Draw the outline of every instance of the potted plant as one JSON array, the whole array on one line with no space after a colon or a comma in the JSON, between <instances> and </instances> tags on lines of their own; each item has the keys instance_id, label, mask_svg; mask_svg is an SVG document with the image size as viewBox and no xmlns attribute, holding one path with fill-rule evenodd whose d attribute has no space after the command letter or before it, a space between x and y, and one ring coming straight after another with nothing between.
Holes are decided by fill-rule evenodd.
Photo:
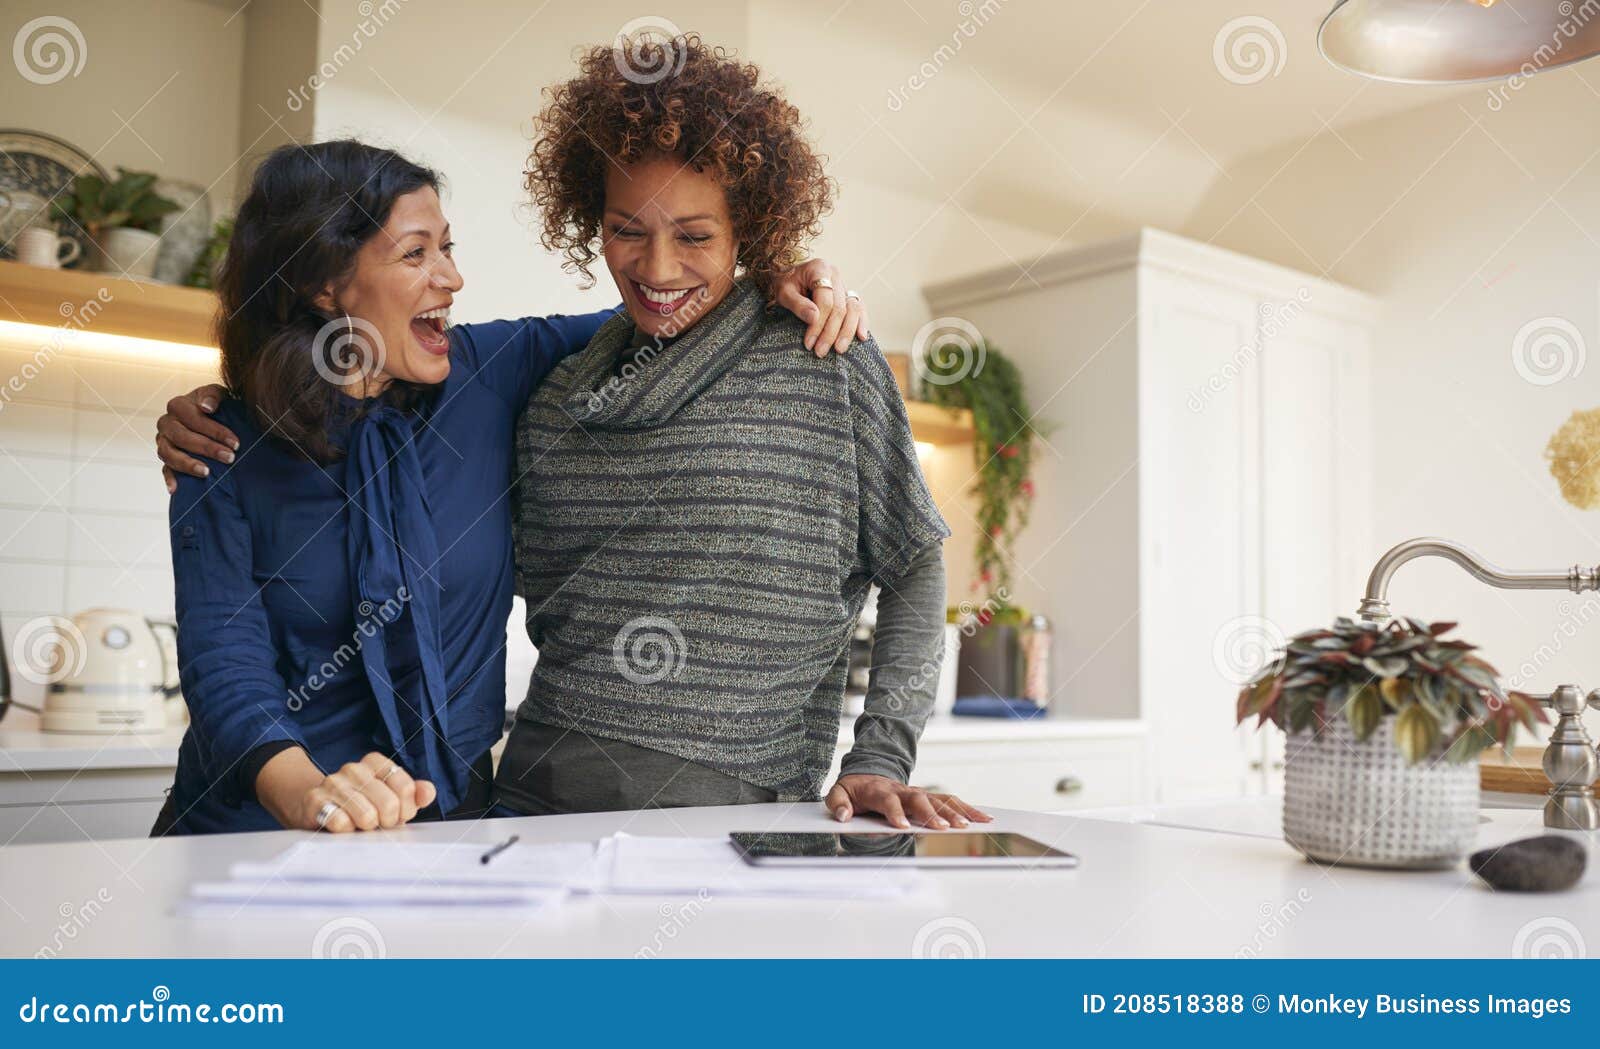
<instances>
[{"instance_id":1,"label":"potted plant","mask_svg":"<svg viewBox=\"0 0 1600 1049\"><path fill-rule=\"evenodd\" d=\"M1442 637L1456 625L1398 618L1379 625L1340 617L1331 628L1296 635L1263 671L1239 691L1237 713L1240 722L1255 715L1258 726L1270 720L1287 733L1283 827L1286 840L1311 860L1366 866L1420 868L1451 866L1469 850L1477 833L1479 800L1477 755L1494 742L1508 748L1518 722L1529 728L1547 720L1538 704L1522 693L1504 691L1492 666L1474 654L1475 645Z\"/></svg>"},{"instance_id":2,"label":"potted plant","mask_svg":"<svg viewBox=\"0 0 1600 1049\"><path fill-rule=\"evenodd\" d=\"M923 397L932 404L971 410L976 438L973 444L979 531L974 555L978 574L976 589L982 589L986 600L1011 589L1011 546L1027 523L1034 490L1030 476L1034 438L1041 432L1029 409L1018 369L999 349L981 342L976 354L944 354L939 345L928 347L919 367Z\"/></svg>"},{"instance_id":3,"label":"potted plant","mask_svg":"<svg viewBox=\"0 0 1600 1049\"><path fill-rule=\"evenodd\" d=\"M150 173L129 171L119 166L116 179L109 182L94 174L81 174L74 180L71 191L51 203L56 219L73 223L84 231L93 246L91 267L102 272L115 272L135 279L149 279L154 271L159 235L156 231L163 217L177 209L178 204L154 192L156 176Z\"/></svg>"},{"instance_id":4,"label":"potted plant","mask_svg":"<svg viewBox=\"0 0 1600 1049\"><path fill-rule=\"evenodd\" d=\"M962 326L949 334L957 343L955 353L938 344L924 347L916 363L923 397L931 403L972 411L975 436L973 444L978 533L975 548L976 578L972 588L981 595L985 613L978 615L961 649L958 689L962 696L998 694L1011 699L1021 695L1021 632L1029 617L1011 603L1012 546L1028 520L1034 488L1030 477L1034 437L1040 432L1029 410L1019 370L1002 352Z\"/></svg>"}]
</instances>

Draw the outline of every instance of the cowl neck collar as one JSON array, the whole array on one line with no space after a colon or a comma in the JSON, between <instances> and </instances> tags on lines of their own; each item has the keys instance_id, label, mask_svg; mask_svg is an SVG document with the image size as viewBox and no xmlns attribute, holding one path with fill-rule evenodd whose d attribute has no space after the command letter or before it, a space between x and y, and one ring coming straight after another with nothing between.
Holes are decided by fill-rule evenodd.
<instances>
[{"instance_id":1,"label":"cowl neck collar","mask_svg":"<svg viewBox=\"0 0 1600 1049\"><path fill-rule=\"evenodd\" d=\"M630 352L630 365L617 375L617 358L631 347L635 330L628 315L620 315L603 325L576 360L576 373L562 406L574 421L586 427L621 430L650 428L667 420L722 376L743 354L759 330L764 308L762 296L751 282L737 282L724 300L683 334L657 348L655 341Z\"/></svg>"}]
</instances>

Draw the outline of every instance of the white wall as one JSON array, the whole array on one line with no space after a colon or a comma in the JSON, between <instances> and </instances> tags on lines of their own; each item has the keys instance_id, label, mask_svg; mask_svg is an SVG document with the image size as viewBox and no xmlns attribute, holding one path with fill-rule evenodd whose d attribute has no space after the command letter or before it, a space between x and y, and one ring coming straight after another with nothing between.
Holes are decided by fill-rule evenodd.
<instances>
[{"instance_id":1,"label":"white wall","mask_svg":"<svg viewBox=\"0 0 1600 1049\"><path fill-rule=\"evenodd\" d=\"M10 647L19 629L35 617L102 605L134 608L152 615L171 615L172 589L166 522L167 497L153 455L154 424L169 396L210 379L206 373L161 360L100 359L63 352L47 355L36 376L0 408L0 620ZM232 209L239 120L239 67L245 21L230 18L231 9L187 0L153 0L136 6L93 2L0 0L0 20L8 42L25 23L45 15L69 19L85 37L81 72L51 84L30 83L10 60L0 64L0 126L44 131L88 151L110 172L120 165L206 186L218 211ZM0 341L0 376L9 380L35 361L40 345ZM22 699L37 698L38 689L17 675L13 680ZM0 301L0 319L12 319Z\"/></svg>"},{"instance_id":2,"label":"white wall","mask_svg":"<svg viewBox=\"0 0 1600 1049\"><path fill-rule=\"evenodd\" d=\"M1542 457L1546 440L1571 412L1600 402L1600 368L1582 354L1600 348L1600 129L1594 119L1597 66L1543 73L1491 104L1491 95L1446 102L1266 151L1235 167L1196 211L1184 233L1359 286L1385 300L1374 351L1376 492L1372 558L1401 538L1432 534L1459 540L1506 568L1556 568L1600 562L1600 519L1564 503ZM1515 684L1543 692L1564 681L1595 688L1600 598L1584 595L1494 591L1443 562L1417 562L1400 569L1390 595L1397 612L1453 620ZM1581 333L1568 364L1543 369L1513 346L1522 325L1543 317L1562 318Z\"/></svg>"},{"instance_id":3,"label":"white wall","mask_svg":"<svg viewBox=\"0 0 1600 1049\"><path fill-rule=\"evenodd\" d=\"M233 8L190 0L147 0L136 5L84 0L0 0L0 22L8 45L25 23L47 15L71 21L83 35L82 71L53 83L39 84L24 78L11 60L0 62L0 126L41 131L65 139L92 156L111 173L120 165L206 186L219 214L232 210L239 121L240 78L245 19L231 17Z\"/></svg>"}]
</instances>

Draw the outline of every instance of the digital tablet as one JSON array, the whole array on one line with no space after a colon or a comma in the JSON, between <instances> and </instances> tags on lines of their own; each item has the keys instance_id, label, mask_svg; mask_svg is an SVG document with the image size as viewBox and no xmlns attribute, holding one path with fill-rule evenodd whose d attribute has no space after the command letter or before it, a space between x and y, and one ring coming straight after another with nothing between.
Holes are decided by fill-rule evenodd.
<instances>
[{"instance_id":1,"label":"digital tablet","mask_svg":"<svg viewBox=\"0 0 1600 1049\"><path fill-rule=\"evenodd\" d=\"M787 866L829 867L841 864L889 864L945 868L1068 868L1078 866L1077 857L1020 834L951 830L947 831L875 833L737 832L730 834L731 842L748 864L760 866Z\"/></svg>"}]
</instances>

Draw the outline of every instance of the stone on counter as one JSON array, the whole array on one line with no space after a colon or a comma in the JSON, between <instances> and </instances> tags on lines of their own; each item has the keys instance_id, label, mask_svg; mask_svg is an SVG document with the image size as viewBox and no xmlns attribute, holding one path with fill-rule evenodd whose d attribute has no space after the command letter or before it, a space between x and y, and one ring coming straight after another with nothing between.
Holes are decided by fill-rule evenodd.
<instances>
[{"instance_id":1,"label":"stone on counter","mask_svg":"<svg viewBox=\"0 0 1600 1049\"><path fill-rule=\"evenodd\" d=\"M1565 890L1575 884L1583 876L1587 859L1587 847L1572 839L1557 834L1522 839L1474 853L1469 860L1471 870L1495 889L1518 892L1544 892Z\"/></svg>"}]
</instances>

